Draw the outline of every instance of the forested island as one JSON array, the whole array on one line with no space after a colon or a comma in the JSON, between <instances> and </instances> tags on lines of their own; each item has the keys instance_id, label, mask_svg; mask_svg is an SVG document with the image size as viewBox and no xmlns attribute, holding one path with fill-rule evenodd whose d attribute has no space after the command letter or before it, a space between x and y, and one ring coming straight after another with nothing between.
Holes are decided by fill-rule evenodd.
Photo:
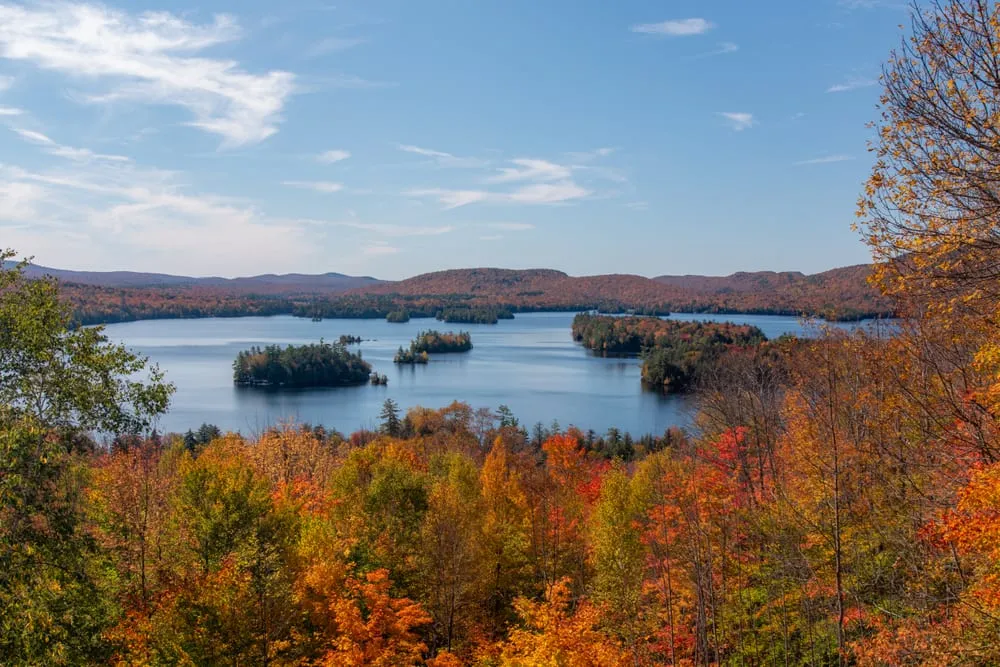
<instances>
[{"instance_id":1,"label":"forested island","mask_svg":"<svg viewBox=\"0 0 1000 667\"><path fill-rule=\"evenodd\" d=\"M436 319L448 323L495 324L501 319L514 319L514 314L509 308L478 307L468 307L466 308L447 308L442 310L436 315Z\"/></svg>"},{"instance_id":2,"label":"forested island","mask_svg":"<svg viewBox=\"0 0 1000 667\"><path fill-rule=\"evenodd\" d=\"M339 338L339 343L342 345L360 344L363 340L360 336L352 335L341 335Z\"/></svg>"},{"instance_id":3,"label":"forested island","mask_svg":"<svg viewBox=\"0 0 1000 667\"><path fill-rule=\"evenodd\" d=\"M443 333L435 330L428 330L419 333L417 337L411 342L410 348L417 352L438 353L454 353L470 351L473 347L469 332L447 332Z\"/></svg>"},{"instance_id":4,"label":"forested island","mask_svg":"<svg viewBox=\"0 0 1000 667\"><path fill-rule=\"evenodd\" d=\"M240 352L233 364L233 377L235 385L253 387L284 387L293 388L346 386L363 384L370 381L371 365L364 361L359 354L351 353L340 343L321 343L285 347L270 345L263 348L255 347Z\"/></svg>"},{"instance_id":5,"label":"forested island","mask_svg":"<svg viewBox=\"0 0 1000 667\"><path fill-rule=\"evenodd\" d=\"M603 315L577 314L572 323L572 337L590 351L603 356L642 356L642 381L646 386L668 393L679 393L689 390L701 373L719 363L724 354L732 350L758 347L768 340L762 331L755 326L710 322L689 322L646 317L619 317Z\"/></svg>"},{"instance_id":6,"label":"forested island","mask_svg":"<svg viewBox=\"0 0 1000 667\"><path fill-rule=\"evenodd\" d=\"M433 330L428 330L420 333L416 338L412 340L408 348L399 347L394 359L394 363L403 364L428 364L430 353L456 353L470 351L472 347L471 335L467 332L454 333L450 332L444 333Z\"/></svg>"},{"instance_id":7,"label":"forested island","mask_svg":"<svg viewBox=\"0 0 1000 667\"><path fill-rule=\"evenodd\" d=\"M388 323L405 323L410 321L410 315L408 311L400 309L401 310L394 310L387 313L385 318Z\"/></svg>"}]
</instances>

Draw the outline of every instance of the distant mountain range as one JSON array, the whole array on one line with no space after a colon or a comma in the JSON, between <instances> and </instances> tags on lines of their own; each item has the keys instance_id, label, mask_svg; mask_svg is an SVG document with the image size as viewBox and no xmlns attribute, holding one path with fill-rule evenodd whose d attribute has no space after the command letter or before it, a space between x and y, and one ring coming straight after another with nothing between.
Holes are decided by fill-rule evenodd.
<instances>
[{"instance_id":1,"label":"distant mountain range","mask_svg":"<svg viewBox=\"0 0 1000 667\"><path fill-rule=\"evenodd\" d=\"M446 305L483 306L501 305L514 310L568 310L579 309L636 310L642 312L712 312L814 315L835 319L849 319L892 314L894 305L867 283L870 265L855 265L810 275L797 272L739 272L728 276L666 275L650 278L626 273L576 277L551 269L516 270L493 268L456 269L429 273L398 281L384 281L366 276L351 276L338 273L266 275L236 278L190 277L155 273L70 271L31 265L27 271L29 276L53 276L65 284L64 290L85 322L161 317L195 317L219 315L298 313L321 307L324 313L349 313L353 316L383 316L388 308L432 313Z\"/></svg>"},{"instance_id":2,"label":"distant mountain range","mask_svg":"<svg viewBox=\"0 0 1000 667\"><path fill-rule=\"evenodd\" d=\"M226 289L241 293L284 294L338 293L383 282L368 276L351 276L333 272L321 274L270 274L233 278L211 277L191 277L167 274L124 271L94 272L57 269L32 264L27 267L26 274L30 277L52 276L62 282L105 287L130 288L174 287L206 287Z\"/></svg>"}]
</instances>

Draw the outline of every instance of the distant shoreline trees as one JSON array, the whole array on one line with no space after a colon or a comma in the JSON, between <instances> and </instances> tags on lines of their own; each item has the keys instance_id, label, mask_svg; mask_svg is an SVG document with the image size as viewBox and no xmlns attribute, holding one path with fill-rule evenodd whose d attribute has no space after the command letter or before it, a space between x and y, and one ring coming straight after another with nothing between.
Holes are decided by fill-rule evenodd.
<instances>
[{"instance_id":1,"label":"distant shoreline trees","mask_svg":"<svg viewBox=\"0 0 1000 667\"><path fill-rule=\"evenodd\" d=\"M483 324L497 324L500 319L514 319L514 313L507 307L468 307L466 308L446 308L437 314L436 319L448 323Z\"/></svg>"},{"instance_id":2,"label":"distant shoreline trees","mask_svg":"<svg viewBox=\"0 0 1000 667\"><path fill-rule=\"evenodd\" d=\"M287 387L292 388L348 386L362 384L370 381L371 366L361 358L360 354L350 353L342 343L331 344L321 340L318 344L282 347L277 345L271 345L261 348L256 346L239 353L233 364L233 377L235 385L251 387Z\"/></svg>"}]
</instances>

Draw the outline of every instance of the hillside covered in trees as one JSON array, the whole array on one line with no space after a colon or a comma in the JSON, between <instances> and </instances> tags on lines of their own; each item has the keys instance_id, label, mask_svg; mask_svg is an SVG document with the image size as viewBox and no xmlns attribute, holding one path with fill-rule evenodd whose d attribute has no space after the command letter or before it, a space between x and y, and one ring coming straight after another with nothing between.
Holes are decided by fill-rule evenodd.
<instances>
[{"instance_id":1,"label":"hillside covered in trees","mask_svg":"<svg viewBox=\"0 0 1000 667\"><path fill-rule=\"evenodd\" d=\"M891 302L866 282L871 267L858 265L811 276L792 273L735 274L726 278L688 276L649 278L631 275L572 277L554 270L463 269L426 274L398 282L374 282L352 289L320 288L310 281L239 284L239 288L222 284L173 284L138 286L66 283L63 291L74 307L78 320L85 324L159 318L291 314L304 317L347 318L387 318L400 322L409 317L437 317L447 322L494 323L518 311L565 310L667 314L671 312L727 312L821 316L836 320L890 315L894 312Z\"/></svg>"}]
</instances>

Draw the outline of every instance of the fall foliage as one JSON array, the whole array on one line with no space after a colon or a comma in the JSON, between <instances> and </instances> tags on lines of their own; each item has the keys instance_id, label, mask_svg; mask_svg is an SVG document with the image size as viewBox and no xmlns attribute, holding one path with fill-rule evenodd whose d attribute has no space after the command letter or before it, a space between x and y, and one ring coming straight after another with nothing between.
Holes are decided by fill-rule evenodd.
<instances>
[{"instance_id":1,"label":"fall foliage","mask_svg":"<svg viewBox=\"0 0 1000 667\"><path fill-rule=\"evenodd\" d=\"M404 416L387 400L381 429L345 437L317 428L286 424L252 438L202 427L197 434L162 436L148 428L171 394L158 372L93 329L74 329L52 281L26 281L17 269L0 269L0 653L5 664L185 664L513 666L698 665L1000 665L1000 325L996 192L1000 4L968 0L915 11L912 40L887 64L877 164L861 203L861 225L880 262L874 280L907 316L890 332L835 332L792 345L739 345L703 374L693 398L698 429L633 440L612 429L600 439L571 427L527 432L504 405L495 412L458 402L440 409L413 408ZM578 332L599 347L656 345L659 323L595 320ZM555 272L474 273L484 299L511 288L535 305L537 280L561 280ZM690 335L754 339L754 331L679 329ZM414 281L414 294L451 284L449 273ZM102 445L94 431L117 435Z\"/></svg>"}]
</instances>

